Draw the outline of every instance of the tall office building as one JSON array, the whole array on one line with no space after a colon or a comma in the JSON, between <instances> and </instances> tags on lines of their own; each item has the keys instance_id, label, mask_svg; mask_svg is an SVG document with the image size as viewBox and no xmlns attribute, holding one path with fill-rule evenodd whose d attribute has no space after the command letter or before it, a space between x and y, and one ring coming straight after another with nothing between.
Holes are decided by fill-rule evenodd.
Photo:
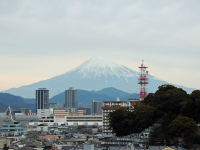
<instances>
[{"instance_id":1,"label":"tall office building","mask_svg":"<svg viewBox=\"0 0 200 150\"><path fill-rule=\"evenodd\" d=\"M38 88L40 89L36 90L36 110L39 109L48 109L49 107L49 90L48 90L45 88Z\"/></svg>"},{"instance_id":2,"label":"tall office building","mask_svg":"<svg viewBox=\"0 0 200 150\"><path fill-rule=\"evenodd\" d=\"M92 103L92 114L95 115L101 115L102 113L102 109L100 108L104 105L103 104L101 101L97 101L93 100Z\"/></svg>"},{"instance_id":3,"label":"tall office building","mask_svg":"<svg viewBox=\"0 0 200 150\"><path fill-rule=\"evenodd\" d=\"M73 112L77 112L78 106L78 90L76 90L72 87L69 88L69 89L65 91L65 106L68 111Z\"/></svg>"}]
</instances>

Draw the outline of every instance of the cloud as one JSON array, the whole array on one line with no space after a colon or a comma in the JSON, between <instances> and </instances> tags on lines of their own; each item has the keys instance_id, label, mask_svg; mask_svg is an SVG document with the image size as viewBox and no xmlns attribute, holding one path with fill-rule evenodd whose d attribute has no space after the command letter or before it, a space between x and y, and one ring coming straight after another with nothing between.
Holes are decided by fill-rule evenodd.
<instances>
[{"instance_id":1,"label":"cloud","mask_svg":"<svg viewBox=\"0 0 200 150\"><path fill-rule=\"evenodd\" d=\"M58 60L64 56L74 56L74 58L80 58L81 55L85 59L95 55L99 55L103 56L107 55L114 59L120 57L124 60L129 59L130 61L134 59L140 60L145 59L153 64L159 64L169 68L175 66L187 69L192 67L194 72L197 72L196 68L200 65L199 59L200 53L199 33L200 29L200 14L199 5L200 1L196 0L189 0L191 1L181 0L174 1L146 0L142 1L138 0L117 0L103 0L99 1L85 0L86 1L79 0L75 1L63 0L58 1L48 0L40 0L28 1L19 0L13 1L8 0L4 1L0 1L0 55L7 57L16 57L20 58L25 57L34 62L32 58L39 57L41 62L44 58L49 62L53 58ZM20 63L18 60L19 66L25 63L25 59ZM1 59L0 63L6 64Z\"/></svg>"}]
</instances>

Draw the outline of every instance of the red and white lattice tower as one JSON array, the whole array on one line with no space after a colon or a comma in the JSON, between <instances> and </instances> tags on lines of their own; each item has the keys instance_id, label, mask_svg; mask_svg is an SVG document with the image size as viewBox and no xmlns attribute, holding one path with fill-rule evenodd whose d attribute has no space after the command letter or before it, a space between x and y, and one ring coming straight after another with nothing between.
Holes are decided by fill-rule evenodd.
<instances>
[{"instance_id":1,"label":"red and white lattice tower","mask_svg":"<svg viewBox=\"0 0 200 150\"><path fill-rule=\"evenodd\" d=\"M139 83L137 84L140 84L140 100L145 100L143 99L147 96L147 92L146 85L149 83L147 82L148 80L147 76L148 74L147 68L149 67L144 66L144 62L142 59L142 63L140 67L138 68L140 68L140 72Z\"/></svg>"}]
</instances>

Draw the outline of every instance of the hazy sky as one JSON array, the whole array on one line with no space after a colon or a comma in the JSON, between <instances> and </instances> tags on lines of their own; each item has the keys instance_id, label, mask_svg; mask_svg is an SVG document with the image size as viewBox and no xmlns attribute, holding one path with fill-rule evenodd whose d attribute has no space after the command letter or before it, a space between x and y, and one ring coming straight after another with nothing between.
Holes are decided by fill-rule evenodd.
<instances>
[{"instance_id":1,"label":"hazy sky","mask_svg":"<svg viewBox=\"0 0 200 150\"><path fill-rule=\"evenodd\" d=\"M0 90L5 90L9 88L16 87L42 80L61 74L77 66L89 58L96 56L101 56L127 66L139 72L137 67L143 58L149 69L149 73L159 78L169 82L199 89L200 81L200 8L200 0L69 0L14 0L0 0Z\"/></svg>"}]
</instances>

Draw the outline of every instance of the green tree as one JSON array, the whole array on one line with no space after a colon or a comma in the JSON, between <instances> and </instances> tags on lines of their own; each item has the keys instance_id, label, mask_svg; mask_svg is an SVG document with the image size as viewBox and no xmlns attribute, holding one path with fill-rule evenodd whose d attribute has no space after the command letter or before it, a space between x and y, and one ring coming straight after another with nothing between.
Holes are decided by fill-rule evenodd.
<instances>
[{"instance_id":1,"label":"green tree","mask_svg":"<svg viewBox=\"0 0 200 150\"><path fill-rule=\"evenodd\" d=\"M184 144L188 145L186 146L191 146L195 140L193 139L195 139L197 135L198 127L194 120L188 117L184 116L177 116L169 125L167 130L169 138L171 138L174 142L178 142L178 139L182 139Z\"/></svg>"},{"instance_id":2,"label":"green tree","mask_svg":"<svg viewBox=\"0 0 200 150\"><path fill-rule=\"evenodd\" d=\"M154 93L156 94L149 94L142 103L150 105L156 108L156 111L160 113L159 114L157 113L157 119L161 118L165 113L167 113L171 112L177 114L179 114L181 110L183 104L189 99L189 95L183 90L172 85L163 85L159 87L159 89Z\"/></svg>"},{"instance_id":3,"label":"green tree","mask_svg":"<svg viewBox=\"0 0 200 150\"><path fill-rule=\"evenodd\" d=\"M154 123L154 111L155 111L153 107L149 105L139 104L141 105L136 106L133 113L134 113L133 118L132 118L134 123L133 130L134 133L138 133L142 132L142 131L150 126Z\"/></svg>"},{"instance_id":4,"label":"green tree","mask_svg":"<svg viewBox=\"0 0 200 150\"><path fill-rule=\"evenodd\" d=\"M155 97L156 104L154 105L158 108L157 109L166 113L170 112L174 113L179 114L183 103L188 100L189 96L188 95L185 91L180 88L177 88L171 85L164 85L159 87L158 92L157 90L154 97Z\"/></svg>"},{"instance_id":5,"label":"green tree","mask_svg":"<svg viewBox=\"0 0 200 150\"><path fill-rule=\"evenodd\" d=\"M182 114L191 118L193 118L196 122L200 122L200 90L196 90L194 91L190 94L190 98L185 104L182 109Z\"/></svg>"},{"instance_id":6,"label":"green tree","mask_svg":"<svg viewBox=\"0 0 200 150\"><path fill-rule=\"evenodd\" d=\"M109 121L110 127L117 136L123 136L128 135L134 133L139 133L153 124L154 120L153 118L154 114L154 110L152 106L142 104L137 106L136 107L133 113L124 109L119 109L109 114Z\"/></svg>"},{"instance_id":7,"label":"green tree","mask_svg":"<svg viewBox=\"0 0 200 150\"><path fill-rule=\"evenodd\" d=\"M178 139L182 139L183 143L187 146L191 146L195 143L200 143L200 136L196 135L198 131L196 122L200 122L200 90L195 90L189 95L183 90L174 86L170 85L161 85L155 93L151 93L146 97L144 101L135 107L133 113L123 109L116 110L115 112L110 113L110 126L116 134L117 136L121 136L128 135L134 133L139 133L150 126L154 127L150 135L150 144L161 144L165 143L172 144L176 144L178 141Z\"/></svg>"},{"instance_id":8,"label":"green tree","mask_svg":"<svg viewBox=\"0 0 200 150\"><path fill-rule=\"evenodd\" d=\"M132 127L134 123L131 121L133 121L132 119L132 115L133 113L126 110L122 108L110 113L109 116L109 123L110 127L117 136L124 136L129 134L132 133L133 128Z\"/></svg>"}]
</instances>

